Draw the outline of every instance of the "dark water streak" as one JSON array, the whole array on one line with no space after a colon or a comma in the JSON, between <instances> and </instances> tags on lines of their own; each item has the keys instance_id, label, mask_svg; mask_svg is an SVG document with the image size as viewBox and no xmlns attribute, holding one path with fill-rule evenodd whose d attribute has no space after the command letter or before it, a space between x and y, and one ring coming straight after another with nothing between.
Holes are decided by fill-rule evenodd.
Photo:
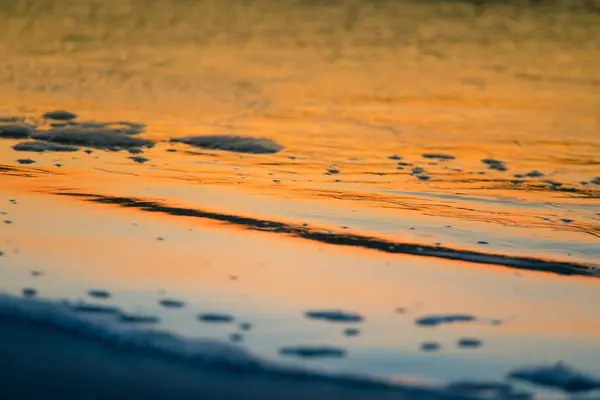
<instances>
[{"instance_id":1,"label":"dark water streak","mask_svg":"<svg viewBox=\"0 0 600 400\"><path fill-rule=\"evenodd\" d=\"M142 211L167 214L173 216L192 217L224 222L253 230L285 234L300 238L333 245L357 247L391 253L412 255L464 261L472 263L498 265L521 270L539 271L568 276L572 275L596 278L600 278L600 270L593 266L580 263L549 260L538 258L488 253L421 244L396 242L366 235L334 233L324 232L293 224L236 215L165 205L158 202L128 197L107 196L98 194L59 191L51 194L72 197L95 203L115 205L126 208L134 208Z\"/></svg>"}]
</instances>

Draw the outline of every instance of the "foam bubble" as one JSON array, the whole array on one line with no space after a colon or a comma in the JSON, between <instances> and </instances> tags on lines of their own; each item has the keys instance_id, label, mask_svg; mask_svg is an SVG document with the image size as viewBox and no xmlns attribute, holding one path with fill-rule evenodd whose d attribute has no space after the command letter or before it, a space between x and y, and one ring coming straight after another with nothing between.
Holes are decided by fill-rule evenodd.
<instances>
[{"instance_id":1,"label":"foam bubble","mask_svg":"<svg viewBox=\"0 0 600 400\"><path fill-rule=\"evenodd\" d=\"M201 148L219 150L223 150L235 152L260 154L275 153L281 151L283 147L271 139L265 138L258 138L233 135L207 135L205 136L191 136L171 139L171 142L182 143Z\"/></svg>"},{"instance_id":2,"label":"foam bubble","mask_svg":"<svg viewBox=\"0 0 600 400\"><path fill-rule=\"evenodd\" d=\"M452 160L456 158L455 156L446 154L430 153L421 154L423 158L431 159L446 160Z\"/></svg>"},{"instance_id":3,"label":"foam bubble","mask_svg":"<svg viewBox=\"0 0 600 400\"><path fill-rule=\"evenodd\" d=\"M159 302L160 305L166 308L181 308L185 307L185 302L181 301L182 300L170 299L161 299Z\"/></svg>"},{"instance_id":4,"label":"foam bubble","mask_svg":"<svg viewBox=\"0 0 600 400\"><path fill-rule=\"evenodd\" d=\"M70 145L76 145L102 149L115 149L147 147L151 147L155 144L149 140L129 136L116 130L101 128L91 128L87 129L76 127L64 127L45 131L37 133L32 136L35 139Z\"/></svg>"},{"instance_id":5,"label":"foam bubble","mask_svg":"<svg viewBox=\"0 0 600 400\"><path fill-rule=\"evenodd\" d=\"M560 389L566 392L585 392L595 390L600 390L600 379L584 374L563 363L556 363L558 364L547 366L537 366L521 368L513 371L508 374L509 378L517 379L544 386L552 387Z\"/></svg>"},{"instance_id":6,"label":"foam bubble","mask_svg":"<svg viewBox=\"0 0 600 400\"><path fill-rule=\"evenodd\" d=\"M485 164L487 164L490 169L500 171L507 171L508 169L505 164L504 161L493 159L488 158L480 160Z\"/></svg>"},{"instance_id":7,"label":"foam bubble","mask_svg":"<svg viewBox=\"0 0 600 400\"><path fill-rule=\"evenodd\" d=\"M0 125L0 137L5 138L11 138L18 139L27 138L34 134L35 130L35 127L30 125L24 124L8 124L4 125Z\"/></svg>"},{"instance_id":8,"label":"foam bubble","mask_svg":"<svg viewBox=\"0 0 600 400\"><path fill-rule=\"evenodd\" d=\"M72 146L58 144L56 143L40 141L33 141L29 142L23 142L13 146L14 151L33 152L74 152L79 150L79 148Z\"/></svg>"},{"instance_id":9,"label":"foam bubble","mask_svg":"<svg viewBox=\"0 0 600 400\"><path fill-rule=\"evenodd\" d=\"M77 115L71 112L63 110L57 110L53 111L47 112L42 115L43 118L56 120L65 121L71 120L77 118Z\"/></svg>"},{"instance_id":10,"label":"foam bubble","mask_svg":"<svg viewBox=\"0 0 600 400\"><path fill-rule=\"evenodd\" d=\"M205 313L197 315L197 318L199 321L211 323L229 323L234 321L234 317L230 315L226 314L216 313Z\"/></svg>"},{"instance_id":11,"label":"foam bubble","mask_svg":"<svg viewBox=\"0 0 600 400\"><path fill-rule=\"evenodd\" d=\"M423 342L420 347L422 351L427 352L432 352L437 351L441 348L440 347L439 343L435 342Z\"/></svg>"},{"instance_id":12,"label":"foam bubble","mask_svg":"<svg viewBox=\"0 0 600 400\"><path fill-rule=\"evenodd\" d=\"M478 339L474 338L461 338L458 342L458 346L462 348L476 348L481 347L482 343L482 341Z\"/></svg>"},{"instance_id":13,"label":"foam bubble","mask_svg":"<svg viewBox=\"0 0 600 400\"><path fill-rule=\"evenodd\" d=\"M472 322L478 320L475 316L467 314L449 314L445 315L434 315L422 317L417 319L415 323L420 326L436 326L444 324L449 324L459 322Z\"/></svg>"},{"instance_id":14,"label":"foam bubble","mask_svg":"<svg viewBox=\"0 0 600 400\"><path fill-rule=\"evenodd\" d=\"M323 320L330 322L340 322L344 323L353 322L363 322L364 317L356 313L342 311L340 310L320 310L316 311L309 311L305 312L305 316L310 319L314 319Z\"/></svg>"},{"instance_id":15,"label":"foam bubble","mask_svg":"<svg viewBox=\"0 0 600 400\"><path fill-rule=\"evenodd\" d=\"M344 357L346 354L346 350L337 347L323 346L291 346L289 347L283 347L279 350L280 355L287 356L294 356L304 358L315 358Z\"/></svg>"},{"instance_id":16,"label":"foam bubble","mask_svg":"<svg viewBox=\"0 0 600 400\"><path fill-rule=\"evenodd\" d=\"M149 161L149 159L145 157L141 156L133 156L127 158L137 163L142 164L148 161Z\"/></svg>"},{"instance_id":17,"label":"foam bubble","mask_svg":"<svg viewBox=\"0 0 600 400\"><path fill-rule=\"evenodd\" d=\"M88 291L88 295L91 297L97 298L104 299L110 298L111 296L110 292L107 291L102 289L92 289Z\"/></svg>"}]
</instances>

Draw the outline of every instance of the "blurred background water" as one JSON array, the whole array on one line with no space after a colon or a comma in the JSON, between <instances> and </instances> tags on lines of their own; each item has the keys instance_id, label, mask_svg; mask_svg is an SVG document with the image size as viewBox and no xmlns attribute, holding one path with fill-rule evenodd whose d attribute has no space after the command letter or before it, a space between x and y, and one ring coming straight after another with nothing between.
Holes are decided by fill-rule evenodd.
<instances>
[{"instance_id":1,"label":"blurred background water","mask_svg":"<svg viewBox=\"0 0 600 400\"><path fill-rule=\"evenodd\" d=\"M158 200L161 204L223 212L408 243L577 263L595 268L600 265L600 11L599 1L273 0L0 0L0 116L21 116L32 119L51 109L71 109L85 121L129 120L149 125L143 136L158 143L144 154L151 161L138 166L120 152L93 153L89 155L35 154L36 165L17 165L13 139L0 142L0 178L9 193L73 193ZM370 308L381 331L399 328L385 313L393 309L392 292L419 288L402 301L449 299L447 308L472 306L485 315L485 308L503 315L528 303L522 314L528 343L540 342L531 354L570 358L592 369L598 342L590 334L600 323L592 306L599 300L595 283L528 279L518 291L507 276L486 275L485 267L471 275L438 265L427 269L428 259L410 262L406 270L397 269L402 262L353 254L315 254L312 269L285 259L309 257L296 248L275 251L263 243L255 247L271 249L251 260L229 254L222 263L249 274L258 264L289 265L289 269L257 272L256 285L245 289L261 300L236 310L268 325L274 316L262 317L257 310L290 293L298 294L291 306L276 312L279 317L304 304L342 304ZM96 233L102 223L93 213L68 217L59 205L47 206L56 212L42 217L17 214L29 228L16 228L15 242L25 251L15 258L3 289L18 293L29 275L17 268L52 264L57 274L43 285L51 297L72 296L96 280L123 293L122 307L148 302L163 277L180 297L199 295L186 286L186 276L205 280L212 268L192 269L194 256L183 244L189 244L169 214L150 232L175 235L180 242L153 261L154 270L145 277L146 245L117 222ZM438 358L439 365L410 354L409 362L386 356L396 338L368 335L346 367L394 376L396 370L443 379L478 373L488 378L527 356L515 343L515 331L496 333L480 327L497 346L486 349L481 362L465 358L463 371L450 371L457 358ZM245 155L167 144L175 136L227 133L275 139L285 150L274 155ZM292 317L288 328L261 336L252 346L274 358L274 342L327 338L334 333L300 330ZM223 238L219 243L210 229L203 235L220 253L228 240L252 255L250 239ZM196 327L164 313L165 327L196 336ZM72 283L73 263L93 259L85 283ZM109 248L120 248L132 265L127 266L115 255L93 256L98 239ZM550 316L547 303L563 292L559 316ZM167 280L170 260L191 268ZM231 308L220 283L210 299ZM262 280L275 274L283 289L268 289ZM46 222L35 243L26 240L40 220ZM303 288L319 278L328 284L308 292ZM421 340L421 331L409 334L402 346ZM446 278L450 286L442 291L431 275ZM563 317L577 308L568 328L560 328ZM558 337L536 338L550 325ZM369 295L352 299L361 281ZM344 289L330 298L322 294L340 285ZM334 268L326 274L319 270L325 263ZM368 267L380 274L369 281ZM32 200L31 210L45 208Z\"/></svg>"}]
</instances>

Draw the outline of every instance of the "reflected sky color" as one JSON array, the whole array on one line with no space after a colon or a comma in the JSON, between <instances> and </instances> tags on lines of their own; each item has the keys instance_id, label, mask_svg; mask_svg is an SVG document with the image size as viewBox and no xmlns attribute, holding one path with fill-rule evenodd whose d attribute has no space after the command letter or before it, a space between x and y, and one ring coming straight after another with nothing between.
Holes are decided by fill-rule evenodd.
<instances>
[{"instance_id":1,"label":"reflected sky color","mask_svg":"<svg viewBox=\"0 0 600 400\"><path fill-rule=\"evenodd\" d=\"M22 116L36 123L43 112L60 108L76 112L82 121L133 121L149 125L141 136L157 143L143 153L150 161L137 165L127 152L18 153L11 149L20 140L0 139L0 212L14 223L0 227L0 290L16 293L33 282L31 268L48 272L34 283L43 297L77 299L93 286L110 290L118 306L160 314L163 327L191 336L225 337L226 329L202 326L192 315L207 308L231 312L254 322L258 329L245 341L251 350L275 359L279 346L324 340L350 349L349 358L314 365L394 376L398 375L447 380L467 377L498 378L515 365L563 360L599 375L600 342L599 282L594 278L557 276L483 264L379 252L309 241L289 235L254 231L208 219L176 217L55 195L73 193L134 198L180 207L307 226L311 229L366 236L404 243L600 267L600 185L592 182L600 176L600 16L584 8L584 1L559 1L529 6L495 3L479 7L467 1L246 1L106 0L0 0L0 90L0 116ZM170 138L217 133L271 138L285 147L280 153L258 155L209 150L169 142ZM305 320L301 314L309 308L344 307L367 315L363 335L345 339L339 327ZM478 324L426 329L416 327L413 320L422 314L463 312L506 321L500 326ZM481 337L486 345L472 353L457 349L454 342L464 335ZM189 302L186 310L170 311L158 307L157 299L169 295ZM444 351L425 357L417 349L426 340L441 341ZM481 159L502 160L508 171L491 170ZM449 160L422 157L433 153L455 157ZM22 166L16 159L32 158L36 163ZM543 177L522 176L537 169ZM396 314L396 307L407 307L407 314Z\"/></svg>"}]
</instances>

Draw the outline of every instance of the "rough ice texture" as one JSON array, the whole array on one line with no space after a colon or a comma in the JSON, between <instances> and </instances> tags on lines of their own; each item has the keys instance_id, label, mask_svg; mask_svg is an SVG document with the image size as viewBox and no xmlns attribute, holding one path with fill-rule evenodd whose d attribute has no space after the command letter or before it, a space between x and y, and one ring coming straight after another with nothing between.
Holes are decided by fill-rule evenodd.
<instances>
[{"instance_id":1,"label":"rough ice texture","mask_svg":"<svg viewBox=\"0 0 600 400\"><path fill-rule=\"evenodd\" d=\"M13 146L14 151L33 152L74 152L80 149L77 147L49 142L39 141L33 141L29 142L23 142Z\"/></svg>"},{"instance_id":2,"label":"rough ice texture","mask_svg":"<svg viewBox=\"0 0 600 400\"><path fill-rule=\"evenodd\" d=\"M362 322L364 318L360 315L356 313L342 311L340 310L320 310L316 311L307 311L305 314L306 318L323 320L331 322Z\"/></svg>"},{"instance_id":3,"label":"rough ice texture","mask_svg":"<svg viewBox=\"0 0 600 400\"><path fill-rule=\"evenodd\" d=\"M223 150L235 152L259 154L276 153L282 150L283 146L268 138L257 138L233 135L208 135L206 136L191 136L171 139L171 142L177 142L186 144L201 148L210 149Z\"/></svg>"},{"instance_id":4,"label":"rough ice texture","mask_svg":"<svg viewBox=\"0 0 600 400\"><path fill-rule=\"evenodd\" d=\"M567 392L585 392L595 390L600 390L600 379L584 374L563 363L556 363L558 364L547 366L542 366L528 367L515 370L509 373L508 377L544 386L557 388Z\"/></svg>"},{"instance_id":5,"label":"rough ice texture","mask_svg":"<svg viewBox=\"0 0 600 400\"><path fill-rule=\"evenodd\" d=\"M35 127L30 125L24 124L2 124L0 127L0 137L5 138L14 138L18 139L27 138L31 136L35 131Z\"/></svg>"},{"instance_id":6,"label":"rough ice texture","mask_svg":"<svg viewBox=\"0 0 600 400\"><path fill-rule=\"evenodd\" d=\"M471 315L465 314L449 314L447 315L435 315L427 316L419 318L415 321L417 325L424 326L436 326L444 324L448 324L458 322L474 322L477 318Z\"/></svg>"},{"instance_id":7,"label":"rough ice texture","mask_svg":"<svg viewBox=\"0 0 600 400\"><path fill-rule=\"evenodd\" d=\"M35 139L70 145L75 145L103 149L124 149L140 147L151 147L155 144L149 140L130 136L116 130L100 128L91 128L87 129L75 127L65 127L43 131L32 136Z\"/></svg>"}]
</instances>

